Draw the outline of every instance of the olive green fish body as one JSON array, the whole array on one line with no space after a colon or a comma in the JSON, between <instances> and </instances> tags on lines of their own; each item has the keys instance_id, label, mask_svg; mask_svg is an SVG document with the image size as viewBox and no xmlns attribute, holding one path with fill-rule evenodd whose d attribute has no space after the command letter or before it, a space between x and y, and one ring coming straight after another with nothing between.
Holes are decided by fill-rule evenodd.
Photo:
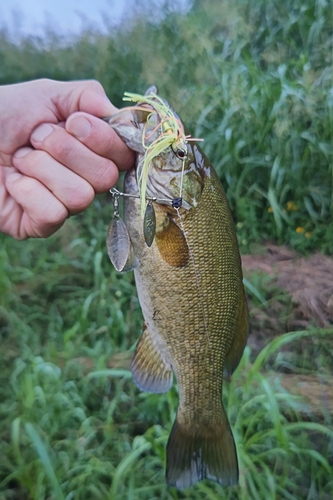
<instances>
[{"instance_id":1,"label":"olive green fish body","mask_svg":"<svg viewBox=\"0 0 333 500\"><path fill-rule=\"evenodd\" d=\"M134 271L139 298L145 322L143 334L138 343L132 366L134 380L141 389L153 392L164 392L170 389L174 372L178 383L179 401L177 417L170 436L167 449L167 480L169 485L185 488L204 478L209 478L225 485L237 484L238 469L235 445L221 399L223 378L223 372L230 373L236 368L246 343L248 327L248 314L242 279L239 251L231 214L223 188L215 172L197 145L188 144L188 162L184 178L184 200L190 208L176 209L156 202L152 203L156 213L156 235L150 247L145 242L139 198L125 198L125 222L138 264ZM169 173L169 187L173 197L178 195L179 184L172 171L168 171L168 159L175 161L170 151L155 162L155 179L162 161L164 167L163 178ZM138 195L138 187L135 168L125 176L125 193Z\"/></svg>"}]
</instances>

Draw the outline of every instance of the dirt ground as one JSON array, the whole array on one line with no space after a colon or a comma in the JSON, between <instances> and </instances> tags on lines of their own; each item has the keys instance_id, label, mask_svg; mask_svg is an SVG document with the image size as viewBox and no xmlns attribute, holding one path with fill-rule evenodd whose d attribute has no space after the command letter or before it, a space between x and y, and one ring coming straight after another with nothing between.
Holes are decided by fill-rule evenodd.
<instances>
[{"instance_id":1,"label":"dirt ground","mask_svg":"<svg viewBox=\"0 0 333 500\"><path fill-rule=\"evenodd\" d=\"M262 290L266 290L266 303L258 305L249 297L250 321L251 325L248 343L255 356L272 338L289 331L302 330L311 326L315 328L332 329L332 334L325 338L325 345L317 341L315 335L297 345L289 346L290 353L283 353L292 360L279 370L280 383L287 390L298 396L302 396L315 416L320 420L328 414L333 416L333 259L320 253L305 257L285 247L278 247L272 244L265 246L259 254L242 256L243 274L252 283L264 283ZM299 369L293 360L297 356L303 364L303 369Z\"/></svg>"},{"instance_id":2,"label":"dirt ground","mask_svg":"<svg viewBox=\"0 0 333 500\"><path fill-rule=\"evenodd\" d=\"M269 275L276 286L287 291L290 295L295 308L298 314L307 322L311 322L314 318L318 324L323 327L328 327L333 321L333 259L320 253L307 257L302 257L295 252L285 247L279 247L272 245L267 245L264 252L256 255L243 255L242 260L244 275L248 275L256 271Z\"/></svg>"}]
</instances>

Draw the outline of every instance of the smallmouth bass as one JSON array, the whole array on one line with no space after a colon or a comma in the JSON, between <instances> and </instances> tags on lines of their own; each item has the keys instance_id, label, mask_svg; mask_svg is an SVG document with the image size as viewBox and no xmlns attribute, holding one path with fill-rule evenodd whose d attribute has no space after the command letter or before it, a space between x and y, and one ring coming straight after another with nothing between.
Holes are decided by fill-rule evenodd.
<instances>
[{"instance_id":1,"label":"smallmouth bass","mask_svg":"<svg viewBox=\"0 0 333 500\"><path fill-rule=\"evenodd\" d=\"M223 374L231 374L239 364L248 336L248 312L243 284L239 251L234 226L227 199L217 175L198 145L185 135L181 121L165 101L161 101L154 86L146 92L146 97L133 95L127 100L139 100L137 105L126 108L106 120L137 156L136 166L126 174L124 186L124 223L117 214L109 228L107 242L109 255L116 268L121 271L134 270L136 285L145 323L132 362L133 379L141 390L162 394L171 388L174 374L179 387L179 404L176 417L167 446L166 478L168 485L184 489L207 477L225 486L238 484L238 461L233 436L222 401Z\"/></svg>"}]
</instances>

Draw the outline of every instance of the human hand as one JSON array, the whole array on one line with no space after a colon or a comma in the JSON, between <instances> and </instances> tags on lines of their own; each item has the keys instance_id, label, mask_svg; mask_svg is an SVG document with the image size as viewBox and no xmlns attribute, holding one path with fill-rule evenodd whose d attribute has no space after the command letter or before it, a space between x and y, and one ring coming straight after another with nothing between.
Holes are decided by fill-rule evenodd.
<instances>
[{"instance_id":1,"label":"human hand","mask_svg":"<svg viewBox=\"0 0 333 500\"><path fill-rule=\"evenodd\" d=\"M96 193L102 193L114 186L118 178L118 170L126 170L134 164L134 153L129 150L109 125L99 119L115 113L117 109L110 103L102 87L97 81L59 82L44 79L24 83L0 87L0 230L18 239L24 239L30 237L47 237L59 229L69 215L77 214L89 206Z\"/></svg>"}]
</instances>

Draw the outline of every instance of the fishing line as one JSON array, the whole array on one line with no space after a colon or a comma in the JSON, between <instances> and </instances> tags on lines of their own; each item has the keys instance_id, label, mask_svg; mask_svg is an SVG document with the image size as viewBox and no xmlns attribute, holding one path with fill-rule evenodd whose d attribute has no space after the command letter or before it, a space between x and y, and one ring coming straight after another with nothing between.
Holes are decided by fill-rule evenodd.
<instances>
[{"instance_id":1,"label":"fishing line","mask_svg":"<svg viewBox=\"0 0 333 500\"><path fill-rule=\"evenodd\" d=\"M181 178L180 185L180 191L179 196L182 200L183 181L185 169L185 158L186 160L185 156L182 162Z\"/></svg>"}]
</instances>

